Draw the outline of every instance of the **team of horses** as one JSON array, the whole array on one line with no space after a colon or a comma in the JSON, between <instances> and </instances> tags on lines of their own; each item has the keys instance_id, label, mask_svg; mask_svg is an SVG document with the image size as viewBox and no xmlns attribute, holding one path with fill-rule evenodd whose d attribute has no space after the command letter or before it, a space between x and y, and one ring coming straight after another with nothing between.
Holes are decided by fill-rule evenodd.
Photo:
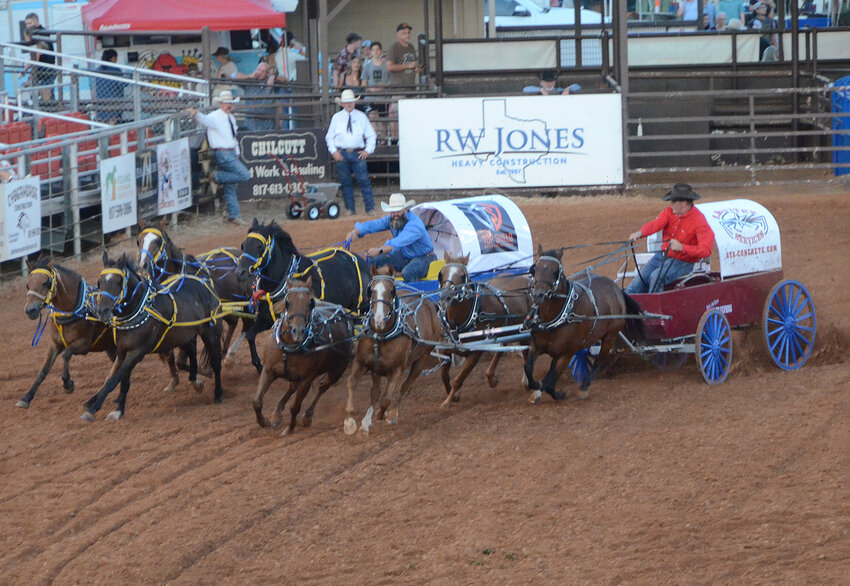
<instances>
[{"instance_id":1,"label":"team of horses","mask_svg":"<svg viewBox=\"0 0 850 586\"><path fill-rule=\"evenodd\" d=\"M580 397L586 397L590 383L604 367L621 331L638 341L643 336L639 305L608 278L590 273L580 280L569 280L561 262L562 250L538 251L530 271L474 280L467 267L469 257L447 255L438 277L438 290L430 295L409 289L394 277L392 265L372 265L344 248L329 248L306 254L299 252L288 233L275 222L259 223L255 218L239 248L222 248L194 257L183 252L168 236L166 223L139 226L138 256L103 257L103 266L95 286L44 254L30 264L25 312L32 319L45 319L50 341L45 360L29 392L17 404L27 408L59 354L64 360L63 383L66 393L75 390L68 366L73 355L105 351L112 366L101 388L84 403L83 421L94 421L108 394L120 385L115 409L105 417L112 421L123 417L133 369L149 354L158 354L170 369L169 392L179 383L178 367L189 371L189 382L199 393L203 388L200 373L214 378L213 401L222 402L221 368L225 353L232 357L243 336L249 343L252 363L260 375L253 406L259 426L278 428L284 423L283 410L290 401L290 418L282 434L294 431L303 402L317 380L317 389L300 422L309 427L319 398L348 371L344 433L369 433L375 421L397 422L402 401L422 373L439 369L446 394L443 408L459 400L462 385L488 348L461 343L463 336L501 328L522 331L523 374L521 383L536 404L545 392L558 401L567 396L555 386L575 354L599 343L600 349L587 376L581 380ZM263 400L273 381L283 379L289 384L270 421L263 413ZM368 373L372 380L369 404L358 424L354 400L360 378ZM550 367L541 382L534 379L534 362L542 353L551 357ZM502 353L495 352L485 375L491 388L499 384L496 370ZM459 373L452 379L451 368L455 357L464 359ZM233 337L241 321L242 331L234 344ZM204 348L199 361L197 339Z\"/></svg>"}]
</instances>

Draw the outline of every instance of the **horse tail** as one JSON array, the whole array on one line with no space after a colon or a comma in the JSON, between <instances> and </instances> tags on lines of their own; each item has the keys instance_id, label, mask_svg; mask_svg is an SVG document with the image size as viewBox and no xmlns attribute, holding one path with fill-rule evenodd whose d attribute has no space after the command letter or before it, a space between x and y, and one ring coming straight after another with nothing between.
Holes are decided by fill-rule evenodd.
<instances>
[{"instance_id":1,"label":"horse tail","mask_svg":"<svg viewBox=\"0 0 850 586\"><path fill-rule=\"evenodd\" d=\"M626 318L625 333L632 341L642 342L646 342L646 334L643 319L638 317ZM622 294L624 299L627 315L642 315L642 309L638 303L629 295L624 292Z\"/></svg>"}]
</instances>

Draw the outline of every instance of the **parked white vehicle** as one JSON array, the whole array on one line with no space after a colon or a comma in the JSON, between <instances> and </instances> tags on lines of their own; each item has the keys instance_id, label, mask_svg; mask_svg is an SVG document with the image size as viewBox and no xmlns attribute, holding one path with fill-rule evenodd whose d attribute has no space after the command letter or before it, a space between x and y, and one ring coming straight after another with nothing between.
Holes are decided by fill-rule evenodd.
<instances>
[{"instance_id":1,"label":"parked white vehicle","mask_svg":"<svg viewBox=\"0 0 850 586\"><path fill-rule=\"evenodd\" d=\"M495 0L495 6L496 28L538 27L571 27L575 25L575 13L572 0L564 0L564 7L544 8L530 0ZM586 25L601 24L601 13L582 8L580 12L581 24ZM484 17L485 23L489 23L489 0L484 0Z\"/></svg>"}]
</instances>

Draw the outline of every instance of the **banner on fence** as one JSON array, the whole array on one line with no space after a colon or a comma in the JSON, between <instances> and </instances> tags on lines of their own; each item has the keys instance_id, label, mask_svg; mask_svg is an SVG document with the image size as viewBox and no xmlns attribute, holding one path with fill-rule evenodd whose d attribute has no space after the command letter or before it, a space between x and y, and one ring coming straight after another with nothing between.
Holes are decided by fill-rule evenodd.
<instances>
[{"instance_id":1,"label":"banner on fence","mask_svg":"<svg viewBox=\"0 0 850 586\"><path fill-rule=\"evenodd\" d=\"M0 261L18 258L36 252L41 249L41 203L39 177L29 177L8 183L0 184Z\"/></svg>"},{"instance_id":2,"label":"banner on fence","mask_svg":"<svg viewBox=\"0 0 850 586\"><path fill-rule=\"evenodd\" d=\"M399 100L399 154L402 190L514 187L601 185L621 184L623 180L621 95L617 94L502 97L414 100Z\"/></svg>"},{"instance_id":3,"label":"banner on fence","mask_svg":"<svg viewBox=\"0 0 850 586\"><path fill-rule=\"evenodd\" d=\"M134 152L102 160L100 168L101 201L102 209L102 229L104 234L123 229L136 223L137 219L136 190L136 156Z\"/></svg>"},{"instance_id":4,"label":"banner on fence","mask_svg":"<svg viewBox=\"0 0 850 586\"><path fill-rule=\"evenodd\" d=\"M264 198L288 198L291 193L302 193L302 184L323 182L327 181L326 177L328 154L324 138L326 130L319 128L286 131L264 132L252 132L241 134L239 138L240 142L241 159L248 169L251 179L239 185L237 193L239 199Z\"/></svg>"},{"instance_id":5,"label":"banner on fence","mask_svg":"<svg viewBox=\"0 0 850 586\"><path fill-rule=\"evenodd\" d=\"M159 215L163 215L181 210L190 206L192 202L191 185L191 169L188 139L183 138L177 140L157 145L156 152L158 176L157 184L158 200L157 210Z\"/></svg>"}]
</instances>

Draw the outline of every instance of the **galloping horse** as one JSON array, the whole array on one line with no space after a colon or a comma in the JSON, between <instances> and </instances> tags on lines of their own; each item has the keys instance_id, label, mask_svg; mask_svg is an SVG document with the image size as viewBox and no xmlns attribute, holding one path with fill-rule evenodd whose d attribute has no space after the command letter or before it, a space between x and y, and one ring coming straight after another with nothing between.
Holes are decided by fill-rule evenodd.
<instances>
[{"instance_id":1,"label":"galloping horse","mask_svg":"<svg viewBox=\"0 0 850 586\"><path fill-rule=\"evenodd\" d=\"M210 251L195 257L184 253L170 238L166 230L167 218L163 217L158 228L145 225L142 219L139 223L140 231L137 238L139 253L138 265L142 276L146 276L157 282L177 274L188 274L208 278L221 301L246 302L250 295L249 288L238 280L234 271L240 251L235 248L221 248ZM250 328L250 320L242 319L242 333L232 348L230 344L239 320L238 316L228 315L222 319L228 326L223 342L223 352L227 354L226 363L231 361L245 332Z\"/></svg>"},{"instance_id":2,"label":"galloping horse","mask_svg":"<svg viewBox=\"0 0 850 586\"><path fill-rule=\"evenodd\" d=\"M284 298L276 308L276 312L282 312L269 335L263 339L263 360L264 364L253 403L258 423L263 428L270 424L262 412L264 396L272 382L279 378L289 381L289 387L277 406L272 427L276 428L282 423L282 411L290 397L295 393L295 398L290 410L291 418L282 435L292 432L303 400L315 379L321 377L315 398L305 413L301 423L306 427L310 425L316 404L325 391L340 378L351 360L353 344L353 325L351 316L340 306L315 300L311 291L311 276L306 281L288 280Z\"/></svg>"},{"instance_id":3,"label":"galloping horse","mask_svg":"<svg viewBox=\"0 0 850 586\"><path fill-rule=\"evenodd\" d=\"M457 257L446 254L444 267L439 271L438 280L441 291L439 299L439 309L452 337L457 341L457 335L482 328L514 325L522 323L530 308L531 302L528 292L530 278L527 274L499 277L485 281L471 281L467 267L469 255ZM442 380L449 392L441 407L449 406L451 402L459 400L459 390L482 356L484 352L456 351L455 353L467 357L459 374L449 383L451 362L446 362L441 369ZM498 384L498 377L494 374L503 353L496 351L485 374L491 388ZM523 357L527 359L527 352L523 352Z\"/></svg>"},{"instance_id":4,"label":"galloping horse","mask_svg":"<svg viewBox=\"0 0 850 586\"><path fill-rule=\"evenodd\" d=\"M117 260L110 260L105 251L103 257L104 268L98 277L98 292L95 308L98 318L110 325L117 352L115 366L101 389L85 403L86 411L81 418L91 422L109 393L120 381L121 390L117 401L117 409L107 416L106 420L116 420L123 416L132 369L149 353L168 354L175 348L182 348L189 356L189 379L199 393L204 384L197 377L196 338L200 335L208 354L215 378L214 401L220 404L222 395L220 372L221 365L220 324L216 322L216 313L220 306L220 301L208 283L196 277L185 275L177 276L163 282L161 289L141 278L134 263L124 255Z\"/></svg>"},{"instance_id":5,"label":"galloping horse","mask_svg":"<svg viewBox=\"0 0 850 586\"><path fill-rule=\"evenodd\" d=\"M276 319L272 305L284 297L288 278L304 279L311 275L311 290L315 298L339 305L354 312L362 313L367 305L364 293L368 284L369 264L356 255L342 248L330 248L306 255L300 255L289 234L272 220L268 225L258 223L255 217L246 238L241 245L242 252L235 271L240 282L247 282L250 276L254 277L254 294L258 301L258 308L255 322L246 335L251 351L253 365L261 372L262 364L256 350L255 339L257 334L270 328Z\"/></svg>"},{"instance_id":6,"label":"galloping horse","mask_svg":"<svg viewBox=\"0 0 850 586\"><path fill-rule=\"evenodd\" d=\"M372 270L373 276L368 289L369 313L362 333L357 342L352 370L347 382L348 392L344 430L346 434L354 434L357 429L353 399L354 393L360 378L365 371L372 371L371 405L366 412L361 422L361 428L367 435L372 424L372 416L375 412L378 420L386 418L391 425L397 422L400 403L419 374L428 366L437 364L431 355L432 345L427 343L441 340L442 328L436 305L424 296L412 301L404 301L398 295L391 265L386 266ZM380 377L388 378L386 386L380 393ZM409 374L403 379L406 370Z\"/></svg>"},{"instance_id":7,"label":"galloping horse","mask_svg":"<svg viewBox=\"0 0 850 586\"><path fill-rule=\"evenodd\" d=\"M566 393L556 390L557 381L576 353L601 341L601 349L590 373L581 383L582 398L587 398L589 384L602 368L616 341L620 331L626 330L633 339L644 339L643 322L638 316L641 312L640 306L609 278L592 273L585 279L570 282L564 274L561 260L563 249L544 253L541 248L540 255L530 271L532 306L525 323L531 329L531 349L523 367L532 393L532 402L538 402L541 396L541 389L557 400L566 399ZM534 364L538 354L546 354L552 357L550 367L541 384L533 379Z\"/></svg>"}]
</instances>

